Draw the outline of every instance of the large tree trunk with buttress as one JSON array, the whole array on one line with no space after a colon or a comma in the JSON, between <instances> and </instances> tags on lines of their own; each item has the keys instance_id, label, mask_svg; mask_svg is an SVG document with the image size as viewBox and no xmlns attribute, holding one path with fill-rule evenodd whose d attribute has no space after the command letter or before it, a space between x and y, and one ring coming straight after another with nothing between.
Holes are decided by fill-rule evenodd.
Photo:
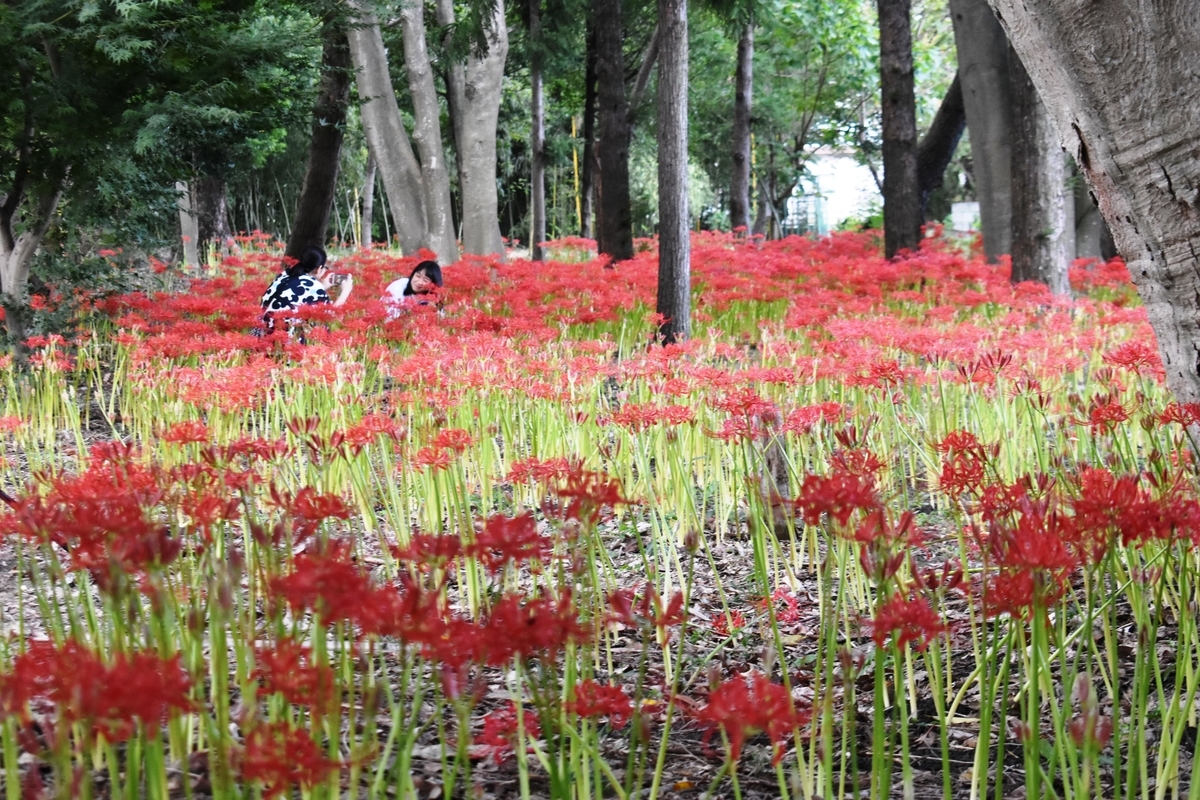
<instances>
[{"instance_id":1,"label":"large tree trunk with buttress","mask_svg":"<svg viewBox=\"0 0 1200 800\"><path fill-rule=\"evenodd\" d=\"M427 246L429 229L427 224L424 181L401 118L390 76L386 52L377 20L356 1L350 2L359 18L349 30L350 50L355 70L363 130L370 152L375 158L396 227L401 247L406 254L414 254L419 248Z\"/></svg>"},{"instance_id":2,"label":"large tree trunk with buttress","mask_svg":"<svg viewBox=\"0 0 1200 800\"><path fill-rule=\"evenodd\" d=\"M1065 295L1069 290L1067 273L1074 249L1074 220L1073 203L1067 204L1065 158L1047 111L1016 53L1010 53L1009 64L1012 111L1012 282L1032 281L1046 284L1054 294Z\"/></svg>"},{"instance_id":3,"label":"large tree trunk with buttress","mask_svg":"<svg viewBox=\"0 0 1200 800\"><path fill-rule=\"evenodd\" d=\"M1011 139L1011 106L1009 85L1007 37L986 0L950 0L949 4L958 55L958 74L962 82L963 100L973 165L972 175L980 208L980 218L985 258L994 264L1000 255L1011 253L1012 232Z\"/></svg>"},{"instance_id":4,"label":"large tree trunk with buttress","mask_svg":"<svg viewBox=\"0 0 1200 800\"><path fill-rule=\"evenodd\" d=\"M596 38L599 137L597 143L597 242L599 251L617 262L632 258L633 251L629 177L629 155L630 137L629 110L626 97L622 40L623 36L621 0L593 0L592 9Z\"/></svg>"},{"instance_id":5,"label":"large tree trunk with buttress","mask_svg":"<svg viewBox=\"0 0 1200 800\"><path fill-rule=\"evenodd\" d=\"M423 2L401 4L400 15L405 64L414 112L413 141L420 159L428 231L426 246L435 253L440 264L451 264L458 260L458 249L454 229L449 177L440 125L440 112L432 68L428 51Z\"/></svg>"},{"instance_id":6,"label":"large tree trunk with buttress","mask_svg":"<svg viewBox=\"0 0 1200 800\"><path fill-rule=\"evenodd\" d=\"M529 10L531 117L530 157L531 169L530 187L531 207L531 236L530 245L532 261L540 261L544 258L543 247L546 237L545 174L545 124L541 40L541 0L529 0Z\"/></svg>"},{"instance_id":7,"label":"large tree trunk with buttress","mask_svg":"<svg viewBox=\"0 0 1200 800\"><path fill-rule=\"evenodd\" d=\"M750 227L751 170L751 115L753 80L754 26L752 21L745 25L738 43L735 82L732 140L732 171L730 189L730 222L732 230Z\"/></svg>"},{"instance_id":8,"label":"large tree trunk with buttress","mask_svg":"<svg viewBox=\"0 0 1200 800\"><path fill-rule=\"evenodd\" d=\"M1200 244L1200 61L1200 9L1193 0L1162 0L1152 4L1127 0L1112 0L1100 6L1068 0L993 0L997 14L1073 158L1088 182L1142 298L1162 354L1168 385L1181 402L1200 402L1200 272L1196 267Z\"/></svg>"},{"instance_id":9,"label":"large tree trunk with buttress","mask_svg":"<svg viewBox=\"0 0 1200 800\"><path fill-rule=\"evenodd\" d=\"M917 136L915 110L914 73L909 0L878 0L880 46L882 137L885 253L890 258L903 250L915 250L919 246L921 233L921 208L917 175Z\"/></svg>"},{"instance_id":10,"label":"large tree trunk with buttress","mask_svg":"<svg viewBox=\"0 0 1200 800\"><path fill-rule=\"evenodd\" d=\"M344 30L326 31L323 46L321 90L314 108L312 131L305 174L293 224L284 256L298 260L308 246L324 246L330 213L336 190L346 114L349 100L350 71L351 65L348 41Z\"/></svg>"},{"instance_id":11,"label":"large tree trunk with buttress","mask_svg":"<svg viewBox=\"0 0 1200 800\"><path fill-rule=\"evenodd\" d=\"M688 32L687 0L658 0L660 43L657 108L659 211L659 263L656 311L664 317L659 329L661 341L665 344L687 339L690 335L690 217L688 203Z\"/></svg>"},{"instance_id":12,"label":"large tree trunk with buttress","mask_svg":"<svg viewBox=\"0 0 1200 800\"><path fill-rule=\"evenodd\" d=\"M463 64L451 64L446 71L448 102L452 112L459 171L459 182L462 206L462 245L466 253L504 257L504 248L499 226L499 208L496 182L497 168L496 140L503 75L508 48L508 37L503 0L497 0L489 26L487 54L481 57L473 53ZM439 26L448 27L455 23L454 0L438 0L436 8Z\"/></svg>"}]
</instances>

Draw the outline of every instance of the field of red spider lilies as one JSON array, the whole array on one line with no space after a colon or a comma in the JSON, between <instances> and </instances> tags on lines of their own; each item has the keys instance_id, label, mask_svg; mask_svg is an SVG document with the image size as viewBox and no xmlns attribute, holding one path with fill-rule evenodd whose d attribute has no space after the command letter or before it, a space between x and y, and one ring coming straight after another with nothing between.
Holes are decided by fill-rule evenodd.
<instances>
[{"instance_id":1,"label":"field of red spider lilies","mask_svg":"<svg viewBox=\"0 0 1200 800\"><path fill-rule=\"evenodd\" d=\"M1200 780L1192 780L1200 683L1200 483L1187 436L1200 408L1170 402L1152 335L1121 264L1076 264L1073 300L1060 300L932 237L915 257L887 263L870 233L759 243L701 234L693 242L694 338L680 346L653 346L654 247L609 270L578 241L558 243L559 263L469 261L447 268L441 306L414 307L392 322L375 298L416 262L377 250L340 259L358 287L345 308L306 310L307 341L248 335L280 256L262 237L181 291L93 302L80 339L35 338L28 368L2 363L1 480L14 500L1 517L0 761L6 798L389 797L691 797L1200 798Z\"/></svg>"}]
</instances>

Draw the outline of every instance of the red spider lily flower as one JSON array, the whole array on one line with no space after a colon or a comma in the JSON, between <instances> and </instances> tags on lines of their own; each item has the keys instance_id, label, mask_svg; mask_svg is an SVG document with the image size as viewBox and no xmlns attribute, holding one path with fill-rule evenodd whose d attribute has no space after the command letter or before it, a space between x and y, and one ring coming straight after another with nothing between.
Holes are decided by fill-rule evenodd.
<instances>
[{"instance_id":1,"label":"red spider lily flower","mask_svg":"<svg viewBox=\"0 0 1200 800\"><path fill-rule=\"evenodd\" d=\"M735 389L721 398L710 402L711 406L715 408L737 416L748 417L755 417L778 416L777 406L771 401L764 398L752 389L747 387Z\"/></svg>"},{"instance_id":2,"label":"red spider lily flower","mask_svg":"<svg viewBox=\"0 0 1200 800\"><path fill-rule=\"evenodd\" d=\"M477 747L474 751L477 756L489 758L497 765L503 764L512 753L519 742L520 728L523 723L526 740L533 740L541 738L541 730L535 713L526 708L519 719L515 705L510 701L507 706L490 712L483 717L483 730L475 739Z\"/></svg>"},{"instance_id":3,"label":"red spider lily flower","mask_svg":"<svg viewBox=\"0 0 1200 800\"><path fill-rule=\"evenodd\" d=\"M260 682L263 694L280 693L288 703L309 707L318 715L324 715L332 711L336 691L333 669L327 665L314 664L310 648L290 638L284 638L267 647L256 647L256 666L250 677Z\"/></svg>"},{"instance_id":4,"label":"red spider lily flower","mask_svg":"<svg viewBox=\"0 0 1200 800\"><path fill-rule=\"evenodd\" d=\"M636 600L632 591L627 589L619 589L608 596L609 611L608 622L617 623L636 628L653 625L661 631L684 622L687 616L683 606L684 599L682 592L676 592L665 606L663 600L653 585L647 583Z\"/></svg>"},{"instance_id":5,"label":"red spider lily flower","mask_svg":"<svg viewBox=\"0 0 1200 800\"><path fill-rule=\"evenodd\" d=\"M745 628L746 622L744 615L740 611L734 610L727 614L723 612L717 615L712 622L712 627L715 632L722 636L728 636Z\"/></svg>"},{"instance_id":6,"label":"red spider lily flower","mask_svg":"<svg viewBox=\"0 0 1200 800\"><path fill-rule=\"evenodd\" d=\"M585 524L594 524L599 521L603 509L632 504L624 495L619 481L603 473L584 470L576 465L566 477L565 485L556 490L558 497L569 501L564 513L565 519L573 519Z\"/></svg>"},{"instance_id":7,"label":"red spider lily flower","mask_svg":"<svg viewBox=\"0 0 1200 800\"><path fill-rule=\"evenodd\" d=\"M407 546L392 546L391 551L393 556L402 563L433 569L442 569L447 567L463 554L464 549L460 538L456 535L443 535L413 534Z\"/></svg>"},{"instance_id":8,"label":"red spider lily flower","mask_svg":"<svg viewBox=\"0 0 1200 800\"><path fill-rule=\"evenodd\" d=\"M574 699L567 704L567 710L582 718L596 718L604 716L608 717L610 725L616 730L625 726L631 718L633 709L632 702L622 687L600 684L591 679L585 679L574 686Z\"/></svg>"},{"instance_id":9,"label":"red spider lily flower","mask_svg":"<svg viewBox=\"0 0 1200 800\"><path fill-rule=\"evenodd\" d=\"M1175 402L1167 404L1163 411L1158 413L1155 418L1160 424L1165 425L1174 423L1189 427L1200 422L1200 403L1186 403L1182 404Z\"/></svg>"},{"instance_id":10,"label":"red spider lily flower","mask_svg":"<svg viewBox=\"0 0 1200 800\"><path fill-rule=\"evenodd\" d=\"M878 606L872 622L874 643L882 649L890 638L897 648L902 648L909 642L914 642L918 650L924 651L934 639L948 629L939 614L932 609L927 599L919 596L905 597L901 595L895 595Z\"/></svg>"},{"instance_id":11,"label":"red spider lily flower","mask_svg":"<svg viewBox=\"0 0 1200 800\"><path fill-rule=\"evenodd\" d=\"M90 731L102 733L109 742L124 741L134 733L137 725L150 726L161 724L170 714L194 710L194 705L189 696L192 686L191 679L181 666L180 655L164 658L151 651L118 654L107 664L97 653L72 640L58 648L49 641L31 641L24 652L15 657L10 672L0 676L0 711L29 721L31 704L43 701L55 707L60 724L67 728L78 723Z\"/></svg>"},{"instance_id":12,"label":"red spider lily flower","mask_svg":"<svg viewBox=\"0 0 1200 800\"><path fill-rule=\"evenodd\" d=\"M431 445L435 448L442 448L452 450L457 454L461 454L476 441L467 431L460 429L444 429L438 433Z\"/></svg>"},{"instance_id":13,"label":"red spider lily flower","mask_svg":"<svg viewBox=\"0 0 1200 800\"><path fill-rule=\"evenodd\" d=\"M350 547L348 542L333 540L316 552L306 552L296 557L293 571L289 574L273 578L268 582L268 596L282 601L295 611L309 611L319 614L326 623L356 619L373 589L367 576L350 558Z\"/></svg>"},{"instance_id":14,"label":"red spider lily flower","mask_svg":"<svg viewBox=\"0 0 1200 800\"><path fill-rule=\"evenodd\" d=\"M1111 365L1140 375L1146 373L1162 372L1162 363L1157 349L1138 341L1130 341L1121 344L1103 356L1104 362Z\"/></svg>"},{"instance_id":15,"label":"red spider lily flower","mask_svg":"<svg viewBox=\"0 0 1200 800\"><path fill-rule=\"evenodd\" d=\"M183 421L175 424L161 434L162 441L179 444L200 443L207 442L209 435L208 428L204 423L197 421Z\"/></svg>"},{"instance_id":16,"label":"red spider lily flower","mask_svg":"<svg viewBox=\"0 0 1200 800\"><path fill-rule=\"evenodd\" d=\"M966 451L955 451L944 459L938 481L938 487L952 499L968 493L974 494L980 491L986 479L985 462L974 453Z\"/></svg>"},{"instance_id":17,"label":"red spider lily flower","mask_svg":"<svg viewBox=\"0 0 1200 800\"><path fill-rule=\"evenodd\" d=\"M1130 416L1129 410L1112 395L1097 395L1089 404L1086 422L1094 431L1100 430L1106 432L1111 432L1117 426L1129 420Z\"/></svg>"},{"instance_id":18,"label":"red spider lily flower","mask_svg":"<svg viewBox=\"0 0 1200 800\"><path fill-rule=\"evenodd\" d=\"M798 622L800 618L799 601L795 594L785 587L778 587L772 594L771 601L778 604L775 610L775 617L778 622L788 624Z\"/></svg>"},{"instance_id":19,"label":"red spider lily flower","mask_svg":"<svg viewBox=\"0 0 1200 800\"><path fill-rule=\"evenodd\" d=\"M574 467L567 458L560 457L542 460L535 458L530 458L514 462L511 467L507 476L507 480L513 483L523 483L531 481L546 483L556 482L565 479L570 473Z\"/></svg>"},{"instance_id":20,"label":"red spider lily flower","mask_svg":"<svg viewBox=\"0 0 1200 800\"><path fill-rule=\"evenodd\" d=\"M520 564L532 561L544 561L550 554L552 546L548 539L539 534L536 520L530 511L511 518L498 514L491 516L477 535L475 543L467 549L468 554L475 556L490 572L499 573L509 564Z\"/></svg>"},{"instance_id":21,"label":"red spider lily flower","mask_svg":"<svg viewBox=\"0 0 1200 800\"><path fill-rule=\"evenodd\" d=\"M818 424L822 421L831 422L838 422L842 420L847 412L842 404L835 402L827 402L822 404L808 406L795 409L786 415L783 425L783 431L799 434L807 434Z\"/></svg>"},{"instance_id":22,"label":"red spider lily flower","mask_svg":"<svg viewBox=\"0 0 1200 800\"><path fill-rule=\"evenodd\" d=\"M309 789L326 781L341 767L341 763L328 757L306 731L286 722L258 722L247 732L244 745L237 759L237 766L241 778L248 783L261 783L264 797L273 798L287 795L293 786Z\"/></svg>"},{"instance_id":23,"label":"red spider lily flower","mask_svg":"<svg viewBox=\"0 0 1200 800\"><path fill-rule=\"evenodd\" d=\"M306 521L314 523L333 518L344 520L348 520L352 512L340 496L320 494L311 487L304 487L297 494L290 504L290 511L298 517Z\"/></svg>"},{"instance_id":24,"label":"red spider lily flower","mask_svg":"<svg viewBox=\"0 0 1200 800\"><path fill-rule=\"evenodd\" d=\"M422 447L412 458L412 465L418 472L423 472L428 468L432 468L434 472L447 470L453 462L453 451L446 449L427 447Z\"/></svg>"},{"instance_id":25,"label":"red spider lily flower","mask_svg":"<svg viewBox=\"0 0 1200 800\"><path fill-rule=\"evenodd\" d=\"M841 449L835 452L831 459L832 464L836 470L853 475L876 475L882 470L884 465L874 453L864 447Z\"/></svg>"},{"instance_id":26,"label":"red spider lily flower","mask_svg":"<svg viewBox=\"0 0 1200 800\"><path fill-rule=\"evenodd\" d=\"M807 723L810 714L796 709L785 687L774 683L759 672L747 678L740 675L721 683L710 693L706 704L691 714L705 729L704 741L706 746L717 729L723 730L730 743L728 757L731 762L738 762L746 738L759 732L765 732L774 746L773 764L777 765L782 759L788 738L799 727Z\"/></svg>"},{"instance_id":27,"label":"red spider lily flower","mask_svg":"<svg viewBox=\"0 0 1200 800\"><path fill-rule=\"evenodd\" d=\"M857 510L871 510L877 508L879 504L876 494L874 480L868 476L837 472L827 477L810 474L805 476L793 504L798 514L810 525L819 525L823 515L827 515L833 521L842 526L847 524L852 514Z\"/></svg>"}]
</instances>

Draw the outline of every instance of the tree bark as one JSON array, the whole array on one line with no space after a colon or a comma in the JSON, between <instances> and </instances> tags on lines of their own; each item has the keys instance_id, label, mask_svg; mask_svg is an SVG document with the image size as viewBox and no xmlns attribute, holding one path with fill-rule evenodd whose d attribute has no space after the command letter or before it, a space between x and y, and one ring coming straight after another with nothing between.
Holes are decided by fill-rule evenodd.
<instances>
[{"instance_id":1,"label":"tree bark","mask_svg":"<svg viewBox=\"0 0 1200 800\"><path fill-rule=\"evenodd\" d=\"M43 190L32 198L27 197L22 187L14 187L9 194L0 197L0 304L5 312L5 328L9 342L19 355L24 355L25 323L29 310L26 294L31 263L51 224L56 210L65 190L66 183L64 179L56 185ZM34 201L31 208L25 208L30 198Z\"/></svg>"},{"instance_id":2,"label":"tree bark","mask_svg":"<svg viewBox=\"0 0 1200 800\"><path fill-rule=\"evenodd\" d=\"M1071 231L1070 245L1073 252L1074 238L1073 203L1069 223L1064 189L1066 180L1064 156L1044 105L1016 53L1010 53L1009 61L1012 119L1012 279L1013 283L1032 281L1044 283L1056 294L1068 294L1067 270L1073 254L1066 251L1068 225Z\"/></svg>"},{"instance_id":3,"label":"tree bark","mask_svg":"<svg viewBox=\"0 0 1200 800\"><path fill-rule=\"evenodd\" d=\"M932 192L942 185L946 169L952 159L966 127L966 119L960 78L957 73L944 98L929 129L918 145L917 157L918 184L920 195L921 217L925 220L928 201Z\"/></svg>"},{"instance_id":4,"label":"tree bark","mask_svg":"<svg viewBox=\"0 0 1200 800\"><path fill-rule=\"evenodd\" d=\"M546 239L545 170L545 124L541 43L541 0L529 0L530 73L531 95L531 129L530 148L531 173L530 184L531 216L531 233L530 244L532 261L542 261L544 257L542 246Z\"/></svg>"},{"instance_id":5,"label":"tree bark","mask_svg":"<svg viewBox=\"0 0 1200 800\"><path fill-rule=\"evenodd\" d=\"M373 247L373 231L374 197L377 166L373 155L369 154L364 173L361 194L360 247L370 251Z\"/></svg>"},{"instance_id":6,"label":"tree bark","mask_svg":"<svg viewBox=\"0 0 1200 800\"><path fill-rule=\"evenodd\" d=\"M459 183L462 201L462 241L464 252L483 255L494 254L504 258L504 248L499 226L496 141L504 66L508 49L508 37L503 0L497 0L488 35L488 51L481 57L473 53L464 64L450 64L446 73L449 104L452 110L459 167ZM455 23L453 0L437 0L437 15L439 26L447 27Z\"/></svg>"},{"instance_id":7,"label":"tree bark","mask_svg":"<svg viewBox=\"0 0 1200 800\"><path fill-rule=\"evenodd\" d=\"M354 0L350 0L358 18L349 31L350 50L356 73L357 88L361 107L361 121L371 154L375 157L389 203L402 250L408 255L427 245L428 233L424 182L419 165L402 122L388 68L387 57L377 19Z\"/></svg>"},{"instance_id":8,"label":"tree bark","mask_svg":"<svg viewBox=\"0 0 1200 800\"><path fill-rule=\"evenodd\" d=\"M690 337L690 218L688 204L688 29L687 0L658 0L660 43L657 108L659 220L659 263L656 310L663 318L659 331L661 340L665 345Z\"/></svg>"},{"instance_id":9,"label":"tree bark","mask_svg":"<svg viewBox=\"0 0 1200 800\"><path fill-rule=\"evenodd\" d=\"M880 43L882 138L885 254L889 259L903 250L915 250L919 246L921 234L921 208L917 178L917 142L912 44L910 16L910 0L878 0Z\"/></svg>"},{"instance_id":10,"label":"tree bark","mask_svg":"<svg viewBox=\"0 0 1200 800\"><path fill-rule=\"evenodd\" d=\"M629 109L626 100L622 36L621 0L593 0L592 10L596 34L599 139L596 144L598 167L596 176L597 202L597 243L599 252L609 256L613 264L633 257L633 251L629 177L629 150L630 142Z\"/></svg>"},{"instance_id":11,"label":"tree bark","mask_svg":"<svg viewBox=\"0 0 1200 800\"><path fill-rule=\"evenodd\" d=\"M188 183L184 181L176 181L176 187L183 253L183 262L185 266L196 267L200 266L199 251L199 229L192 199L192 193Z\"/></svg>"},{"instance_id":12,"label":"tree bark","mask_svg":"<svg viewBox=\"0 0 1200 800\"><path fill-rule=\"evenodd\" d=\"M973 163L973 178L979 203L984 252L987 260L994 263L1000 255L1010 253L1012 244L1011 135L1011 105L1009 88L1007 36L985 0L949 0L958 57L958 71L962 84L964 104Z\"/></svg>"},{"instance_id":13,"label":"tree bark","mask_svg":"<svg viewBox=\"0 0 1200 800\"><path fill-rule=\"evenodd\" d=\"M350 71L351 63L346 33L339 29L326 32L323 44L321 89L314 109L312 131L305 174L293 224L284 256L298 260L307 247L325 245L329 218L336 190L346 114L349 102Z\"/></svg>"},{"instance_id":14,"label":"tree bark","mask_svg":"<svg viewBox=\"0 0 1200 800\"><path fill-rule=\"evenodd\" d=\"M745 25L738 43L736 68L732 139L732 171L730 189L730 224L732 229L749 228L750 221L751 169L751 115L753 79L754 26L752 22Z\"/></svg>"},{"instance_id":15,"label":"tree bark","mask_svg":"<svg viewBox=\"0 0 1200 800\"><path fill-rule=\"evenodd\" d=\"M595 198L595 125L597 94L595 33L593 24L589 18L588 26L583 117L582 129L584 142L582 159L580 188L581 194L581 237L591 239L595 234L594 218Z\"/></svg>"},{"instance_id":16,"label":"tree bark","mask_svg":"<svg viewBox=\"0 0 1200 800\"><path fill-rule=\"evenodd\" d=\"M407 78L414 111L413 141L419 154L428 232L425 246L434 252L439 263L450 264L458 260L458 248L454 229L449 175L440 125L440 111L427 44L423 2L406 2L400 6L400 19Z\"/></svg>"},{"instance_id":17,"label":"tree bark","mask_svg":"<svg viewBox=\"0 0 1200 800\"><path fill-rule=\"evenodd\" d=\"M226 252L232 237L229 221L226 181L222 178L205 176L193 180L193 199L198 225L198 241L199 255L201 262L207 265L210 252L214 247L220 252Z\"/></svg>"}]
</instances>

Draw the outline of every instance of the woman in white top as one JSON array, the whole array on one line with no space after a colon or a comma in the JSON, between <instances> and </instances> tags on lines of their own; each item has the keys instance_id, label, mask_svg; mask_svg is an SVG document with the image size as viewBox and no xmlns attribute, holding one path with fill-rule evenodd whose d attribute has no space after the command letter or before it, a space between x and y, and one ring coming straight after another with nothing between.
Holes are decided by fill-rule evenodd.
<instances>
[{"instance_id":1,"label":"woman in white top","mask_svg":"<svg viewBox=\"0 0 1200 800\"><path fill-rule=\"evenodd\" d=\"M387 286L384 295L381 299L387 307L387 315L389 320L398 318L402 312L403 307L410 304L427 305L432 302L430 295L443 286L443 277L441 269L435 261L427 260L419 263L413 270L409 277L397 279Z\"/></svg>"}]
</instances>

